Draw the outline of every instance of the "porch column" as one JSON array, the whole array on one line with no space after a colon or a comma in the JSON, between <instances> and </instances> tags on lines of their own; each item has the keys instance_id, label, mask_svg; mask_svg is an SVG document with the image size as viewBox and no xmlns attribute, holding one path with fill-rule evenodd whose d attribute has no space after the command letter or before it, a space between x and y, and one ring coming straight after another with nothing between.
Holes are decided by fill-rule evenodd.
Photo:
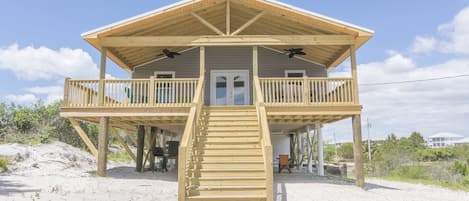
<instances>
[{"instance_id":1,"label":"porch column","mask_svg":"<svg viewBox=\"0 0 469 201\"><path fill-rule=\"evenodd\" d=\"M351 45L350 48L351 67L351 71L353 80L353 90L354 102L355 104L359 104L359 95L358 82L357 67L356 56L355 45Z\"/></svg>"},{"instance_id":2,"label":"porch column","mask_svg":"<svg viewBox=\"0 0 469 201\"><path fill-rule=\"evenodd\" d=\"M205 48L206 47L202 46L198 49L200 49L200 67L199 65L200 70L199 75L200 73L199 77L200 77L204 76L205 78L205 57L206 59L205 52Z\"/></svg>"},{"instance_id":3,"label":"porch column","mask_svg":"<svg viewBox=\"0 0 469 201\"><path fill-rule=\"evenodd\" d=\"M100 71L98 94L98 106L102 106L104 105L104 101L105 85L104 81L106 73L106 65L107 53L107 49L106 47L102 47L101 52Z\"/></svg>"},{"instance_id":4,"label":"porch column","mask_svg":"<svg viewBox=\"0 0 469 201\"><path fill-rule=\"evenodd\" d=\"M139 125L138 127L137 136L137 154L136 167L136 171L139 172L142 170L143 162L144 149L145 133L145 128L143 125Z\"/></svg>"},{"instance_id":5,"label":"porch column","mask_svg":"<svg viewBox=\"0 0 469 201\"><path fill-rule=\"evenodd\" d=\"M258 48L257 46L253 46L253 78L258 78ZM255 83L253 83L252 90L253 103L254 102L256 102L256 96Z\"/></svg>"},{"instance_id":6,"label":"porch column","mask_svg":"<svg viewBox=\"0 0 469 201\"><path fill-rule=\"evenodd\" d=\"M303 150L302 136L303 137L300 129L299 128L296 132L296 136L297 150L298 157L297 159L299 163L297 165L297 170L301 170L302 166L303 152L304 148Z\"/></svg>"},{"instance_id":7,"label":"porch column","mask_svg":"<svg viewBox=\"0 0 469 201\"><path fill-rule=\"evenodd\" d=\"M352 117L352 121L354 140L353 150L354 156L355 169L356 179L356 185L363 188L365 184L364 181L364 169L362 157L362 136L361 119L361 115L355 115Z\"/></svg>"},{"instance_id":8,"label":"porch column","mask_svg":"<svg viewBox=\"0 0 469 201\"><path fill-rule=\"evenodd\" d=\"M106 175L107 165L107 160L108 142L109 122L109 117L101 117L100 120L99 126L98 147L98 160L97 175L103 177L107 176Z\"/></svg>"},{"instance_id":9,"label":"porch column","mask_svg":"<svg viewBox=\"0 0 469 201\"><path fill-rule=\"evenodd\" d=\"M362 157L362 136L361 119L361 115L353 115L352 119L354 146L354 158L356 178L356 185L363 188L365 184L364 181L364 169ZM360 104L359 100L358 79L356 56L355 45L350 45L351 68L353 81L354 97L354 104Z\"/></svg>"},{"instance_id":10,"label":"porch column","mask_svg":"<svg viewBox=\"0 0 469 201\"><path fill-rule=\"evenodd\" d=\"M324 176L324 165L323 148L323 142L322 129L322 125L320 124L316 124L317 137L318 141L318 175L320 176Z\"/></svg>"}]
</instances>

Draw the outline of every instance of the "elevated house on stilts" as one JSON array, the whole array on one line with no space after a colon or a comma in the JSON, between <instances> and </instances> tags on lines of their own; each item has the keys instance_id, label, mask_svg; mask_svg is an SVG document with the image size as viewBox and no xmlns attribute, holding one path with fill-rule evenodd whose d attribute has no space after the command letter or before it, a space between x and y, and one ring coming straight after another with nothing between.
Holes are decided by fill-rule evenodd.
<instances>
[{"instance_id":1,"label":"elevated house on stilts","mask_svg":"<svg viewBox=\"0 0 469 201\"><path fill-rule=\"evenodd\" d=\"M373 36L373 31L272 0L187 0L85 33L81 37L101 52L100 77L95 80L82 80L66 79L63 105L60 116L67 117L98 160L97 174L105 177L109 133L126 132L136 132L137 154L127 151L135 158L138 171L144 166L145 134L152 136L161 132L172 133L179 143L178 164L179 200L273 200L273 164L279 154L289 154L287 134L307 127L320 132L322 125L352 117L357 186L364 186L361 141L361 110L357 80L356 51ZM119 80L105 78L107 58L131 74L131 79ZM96 148L76 121L85 121L99 124L99 142ZM352 77L334 78L327 77L329 72L348 58L351 62ZM148 148L155 148L155 137L149 137ZM320 164L318 173L323 174L323 169Z\"/></svg>"}]
</instances>

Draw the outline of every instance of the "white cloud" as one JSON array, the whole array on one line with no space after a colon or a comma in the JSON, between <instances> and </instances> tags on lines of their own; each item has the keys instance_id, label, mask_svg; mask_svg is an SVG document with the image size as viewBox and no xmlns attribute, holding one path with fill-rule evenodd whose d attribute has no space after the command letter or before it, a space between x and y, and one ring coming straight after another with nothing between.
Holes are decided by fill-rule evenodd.
<instances>
[{"instance_id":1,"label":"white cloud","mask_svg":"<svg viewBox=\"0 0 469 201\"><path fill-rule=\"evenodd\" d=\"M37 80L55 80L62 79L66 77L79 78L97 78L99 71L96 64L92 60L91 56L86 52L80 49L60 48L62 49L56 50L50 49L46 47L42 47L36 48L32 46L21 48L16 44L15 44L8 47L0 48L0 69L12 71L19 79L32 81Z\"/></svg>"},{"instance_id":2,"label":"white cloud","mask_svg":"<svg viewBox=\"0 0 469 201\"><path fill-rule=\"evenodd\" d=\"M469 77L462 78L404 84L369 86L360 86L360 101L364 107L362 122L369 118L373 125L372 132L372 137L381 138L391 133L395 133L399 136L405 136L414 131L419 131L426 135L430 135L439 132L446 131L458 133L469 136L467 123L469 118ZM401 54L393 54L383 61L358 65L359 80L361 84L368 83L394 82L399 81L424 79L465 74L469 73L469 59L453 59L439 64L427 66L419 66L412 59ZM345 121L326 127L328 133L336 132L339 139L351 139L351 121ZM350 76L348 70L333 72L330 76ZM365 138L366 131L362 134Z\"/></svg>"},{"instance_id":3,"label":"white cloud","mask_svg":"<svg viewBox=\"0 0 469 201\"><path fill-rule=\"evenodd\" d=\"M412 53L421 54L427 54L435 50L437 46L437 39L436 39L433 37L431 37L417 36L414 41L414 43L410 49L410 50Z\"/></svg>"},{"instance_id":4,"label":"white cloud","mask_svg":"<svg viewBox=\"0 0 469 201\"><path fill-rule=\"evenodd\" d=\"M452 21L446 24L440 25L438 28L439 31L449 37L449 41L443 41L443 51L455 53L460 53L469 54L469 25L468 27L469 21L469 7L466 7L457 14Z\"/></svg>"},{"instance_id":5,"label":"white cloud","mask_svg":"<svg viewBox=\"0 0 469 201\"><path fill-rule=\"evenodd\" d=\"M47 86L45 87L37 87L27 88L26 91L37 95L41 95L45 96L45 99L43 99L46 104L49 104L59 100L63 98L63 87L61 86Z\"/></svg>"},{"instance_id":6,"label":"white cloud","mask_svg":"<svg viewBox=\"0 0 469 201\"><path fill-rule=\"evenodd\" d=\"M13 103L17 104L21 104L21 105L25 104L29 104L34 103L39 100L38 99L35 95L31 94L26 94L22 95L8 95L7 94L6 99Z\"/></svg>"}]
</instances>

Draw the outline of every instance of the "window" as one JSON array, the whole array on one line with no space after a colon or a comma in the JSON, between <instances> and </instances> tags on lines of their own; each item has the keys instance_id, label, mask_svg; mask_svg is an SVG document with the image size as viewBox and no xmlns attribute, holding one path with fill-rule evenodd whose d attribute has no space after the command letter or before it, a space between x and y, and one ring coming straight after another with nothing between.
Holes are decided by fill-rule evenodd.
<instances>
[{"instance_id":1,"label":"window","mask_svg":"<svg viewBox=\"0 0 469 201\"><path fill-rule=\"evenodd\" d=\"M285 77L305 77L306 75L306 74L305 70L286 70L285 73Z\"/></svg>"},{"instance_id":2,"label":"window","mask_svg":"<svg viewBox=\"0 0 469 201\"><path fill-rule=\"evenodd\" d=\"M175 71L155 71L155 78L160 79L168 79L175 78Z\"/></svg>"}]
</instances>

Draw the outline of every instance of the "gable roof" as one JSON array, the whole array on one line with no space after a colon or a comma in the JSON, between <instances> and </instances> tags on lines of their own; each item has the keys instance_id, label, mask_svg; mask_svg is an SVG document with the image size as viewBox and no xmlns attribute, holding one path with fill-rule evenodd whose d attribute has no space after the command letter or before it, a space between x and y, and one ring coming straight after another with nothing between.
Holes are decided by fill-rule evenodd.
<instances>
[{"instance_id":1,"label":"gable roof","mask_svg":"<svg viewBox=\"0 0 469 201\"><path fill-rule=\"evenodd\" d=\"M205 26L193 16L193 13L203 18L217 29L224 32L228 29L235 30L262 12L266 13L252 24L241 31L240 35L351 35L356 39L355 49L359 48L373 36L374 32L371 30L312 12L283 3L272 0L184 0L152 11L83 33L82 37L96 48L101 49L100 40L107 37L120 36L187 36L198 35L202 36L217 35L211 29ZM156 54L166 47L127 48L115 47L108 49L108 57L126 70L133 71L134 67L160 58ZM349 46L327 46L302 46L307 54L304 58L311 61L322 64L327 67L335 67L344 61L349 55ZM270 46L270 48L281 50L299 46ZM171 47L175 51L183 51L192 47ZM226 27L226 14L230 12L230 27ZM225 8L230 1L229 11Z\"/></svg>"}]
</instances>

